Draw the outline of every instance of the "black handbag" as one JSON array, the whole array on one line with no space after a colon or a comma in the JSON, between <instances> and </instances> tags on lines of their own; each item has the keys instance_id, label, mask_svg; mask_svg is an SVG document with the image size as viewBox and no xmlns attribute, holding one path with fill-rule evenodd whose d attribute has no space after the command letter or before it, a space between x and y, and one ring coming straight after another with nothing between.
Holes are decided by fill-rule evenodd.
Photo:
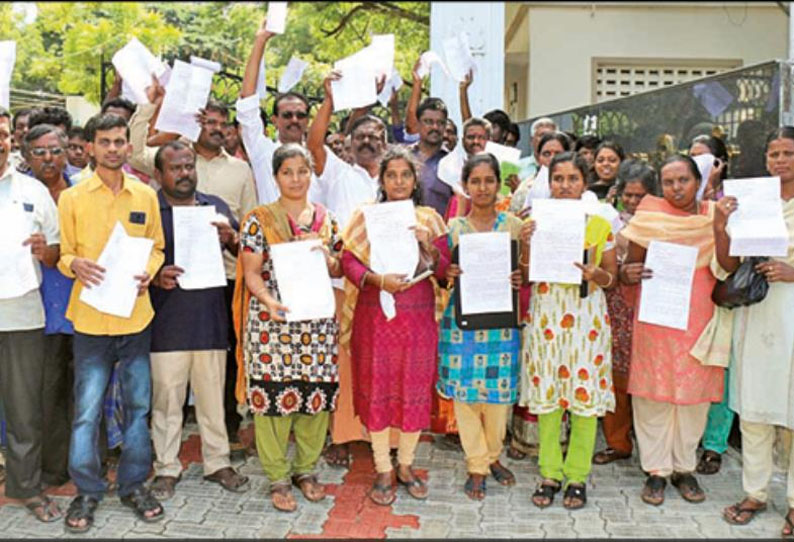
<instances>
[{"instance_id":1,"label":"black handbag","mask_svg":"<svg viewBox=\"0 0 794 542\"><path fill-rule=\"evenodd\" d=\"M768 257L747 257L740 265L725 281L717 281L712 293L712 301L718 306L731 309L742 306L747 306L762 301L768 293L769 285L764 275L755 270L755 266L762 262L768 261Z\"/></svg>"}]
</instances>

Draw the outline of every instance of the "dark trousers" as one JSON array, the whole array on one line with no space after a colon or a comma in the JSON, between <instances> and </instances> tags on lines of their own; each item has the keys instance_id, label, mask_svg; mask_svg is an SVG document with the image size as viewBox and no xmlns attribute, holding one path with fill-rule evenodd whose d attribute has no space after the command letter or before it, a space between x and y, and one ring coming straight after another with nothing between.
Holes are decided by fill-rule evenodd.
<instances>
[{"instance_id":1,"label":"dark trousers","mask_svg":"<svg viewBox=\"0 0 794 542\"><path fill-rule=\"evenodd\" d=\"M102 476L98 446L99 428L104 400L114 365L119 360L124 413L123 444L117 472L118 494L121 498L131 493L144 483L151 467L152 454L147 415L150 409L151 393L150 350L151 332L148 326L144 331L135 334L115 336L99 336L75 333L74 347L75 382L74 387L75 409L69 456L69 472L80 494L102 499L107 489L107 483Z\"/></svg>"},{"instance_id":2,"label":"dark trousers","mask_svg":"<svg viewBox=\"0 0 794 542\"><path fill-rule=\"evenodd\" d=\"M68 481L68 462L69 444L73 411L73 402L71 398L73 382L73 336L65 334L45 335L45 355L42 392L42 429L45 441L41 459L42 481L50 485L62 485Z\"/></svg>"},{"instance_id":3,"label":"dark trousers","mask_svg":"<svg viewBox=\"0 0 794 542\"><path fill-rule=\"evenodd\" d=\"M229 348L227 352L226 373L226 378L224 388L225 423L229 440L235 442L238 440L238 433L242 419L237 410L237 402L235 393L237 370L236 351L237 345L232 312L232 303L235 281L227 281L227 286L225 290L229 319Z\"/></svg>"},{"instance_id":4,"label":"dark trousers","mask_svg":"<svg viewBox=\"0 0 794 542\"><path fill-rule=\"evenodd\" d=\"M45 345L43 329L39 330L0 332L0 393L3 399L7 429L6 471L5 496L14 499L25 499L38 495L41 491L42 434L42 389L45 360Z\"/></svg>"}]
</instances>

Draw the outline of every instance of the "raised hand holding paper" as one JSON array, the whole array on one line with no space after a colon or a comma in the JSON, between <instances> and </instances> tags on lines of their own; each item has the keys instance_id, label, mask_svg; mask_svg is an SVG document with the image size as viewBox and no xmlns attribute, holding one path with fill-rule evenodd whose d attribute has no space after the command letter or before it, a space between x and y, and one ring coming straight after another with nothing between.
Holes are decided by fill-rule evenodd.
<instances>
[{"instance_id":1,"label":"raised hand holding paper","mask_svg":"<svg viewBox=\"0 0 794 542\"><path fill-rule=\"evenodd\" d=\"M725 180L723 184L725 195L737 197L738 207L728 218L727 231L731 238L730 249L730 256L770 256L783 257L787 255L788 247L788 233L783 214L780 196L780 177L763 177L757 178Z\"/></svg>"},{"instance_id":2,"label":"raised hand holding paper","mask_svg":"<svg viewBox=\"0 0 794 542\"><path fill-rule=\"evenodd\" d=\"M420 56L420 64L417 70L417 75L423 79L430 73L431 66L435 64L439 66L447 77L452 77L450 72L438 54L433 51L427 51Z\"/></svg>"},{"instance_id":3,"label":"raised hand holding paper","mask_svg":"<svg viewBox=\"0 0 794 542\"><path fill-rule=\"evenodd\" d=\"M464 81L469 71L475 69L476 65L469 49L468 38L465 32L444 40L443 44L446 60L447 67L451 76L459 82Z\"/></svg>"},{"instance_id":4,"label":"raised hand holding paper","mask_svg":"<svg viewBox=\"0 0 794 542\"><path fill-rule=\"evenodd\" d=\"M152 84L152 74L159 78L166 72L166 65L155 57L137 38L132 38L125 46L115 53L112 59L112 63L122 78L128 93L132 96L134 101L139 104L149 104L145 89Z\"/></svg>"},{"instance_id":5,"label":"raised hand holding paper","mask_svg":"<svg viewBox=\"0 0 794 542\"><path fill-rule=\"evenodd\" d=\"M163 102L154 128L165 132L178 133L193 141L197 141L201 128L195 116L206 104L210 93L213 73L207 69L178 60L175 60Z\"/></svg>"},{"instance_id":6,"label":"raised hand holding paper","mask_svg":"<svg viewBox=\"0 0 794 542\"><path fill-rule=\"evenodd\" d=\"M331 82L334 110L337 111L367 106L373 104L377 99L377 87L375 70L371 63L367 62L368 54L362 55L362 51L334 63L334 68L342 73L342 78Z\"/></svg>"},{"instance_id":7,"label":"raised hand holding paper","mask_svg":"<svg viewBox=\"0 0 794 542\"><path fill-rule=\"evenodd\" d=\"M402 87L403 83L402 78L397 70L393 68L391 76L385 83L382 91L378 96L378 100L383 107L388 107L392 94L398 91Z\"/></svg>"},{"instance_id":8,"label":"raised hand holding paper","mask_svg":"<svg viewBox=\"0 0 794 542\"><path fill-rule=\"evenodd\" d=\"M283 34L286 28L287 10L287 2L268 2L267 15L266 30L278 34Z\"/></svg>"}]
</instances>

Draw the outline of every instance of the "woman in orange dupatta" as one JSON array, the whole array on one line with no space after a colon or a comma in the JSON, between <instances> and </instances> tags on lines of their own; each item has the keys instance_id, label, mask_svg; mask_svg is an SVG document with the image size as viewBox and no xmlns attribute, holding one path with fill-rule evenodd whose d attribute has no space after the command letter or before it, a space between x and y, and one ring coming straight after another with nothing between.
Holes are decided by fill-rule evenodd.
<instances>
[{"instance_id":1,"label":"woman in orange dupatta","mask_svg":"<svg viewBox=\"0 0 794 542\"><path fill-rule=\"evenodd\" d=\"M633 218L621 233L629 242L628 255L621 269L621 281L625 284L634 284L652 276L652 270L628 264L644 262L647 248L651 240L662 241L696 247L698 254L691 295L688 328L684 331L638 321L639 311L635 311L628 393L632 395L635 431L643 470L649 474L642 492L642 500L649 504L658 505L664 501L664 489L668 475L685 500L698 503L705 499L705 494L693 474L697 463L696 450L705 428L710 404L721 400L723 391L723 368L703 365L688 353L712 317L715 308L710 296L716 282L709 267L715 247L713 231L714 205L711 201L698 202L695 196L701 179L696 163L689 157L677 155L670 158L662 165L659 175L663 198L647 195L642 199Z\"/></svg>"},{"instance_id":2,"label":"woman in orange dupatta","mask_svg":"<svg viewBox=\"0 0 794 542\"><path fill-rule=\"evenodd\" d=\"M298 487L309 502L319 501L325 497L325 491L313 472L322 451L329 423L329 412L335 407L338 391L337 350L338 325L335 317L301 321L285 321L285 312L290 309L282 304L270 253L272 245L303 239L320 239L330 277L342 276L338 254L342 247L335 219L321 205L309 203L306 199L311 177L311 161L307 150L290 143L277 149L273 157L274 176L279 187L280 197L276 202L255 208L241 222L241 252L237 264L237 278L233 305L235 329L238 337L237 359L238 367L236 395L240 403L247 403L254 417L256 446L263 469L270 480L270 496L275 509L288 512L295 511L297 504L291 492L292 484ZM296 452L292 463L286 458L290 433L295 434Z\"/></svg>"},{"instance_id":3,"label":"woman in orange dupatta","mask_svg":"<svg viewBox=\"0 0 794 542\"><path fill-rule=\"evenodd\" d=\"M346 287L340 342L345 346L349 342L352 361L355 411L370 434L377 477L369 497L378 505L390 505L395 499L389 441L391 427L399 430L398 463L397 479L415 499L424 499L427 495L427 487L411 468L420 433L430 425L430 412L437 367L438 329L436 317L436 285L428 278L410 286L401 275L376 273L370 269L370 247L363 210L357 208L343 234L345 250L342 258ZM415 164L409 152L395 147L382 158L380 169L381 201L414 200L416 216L416 238L437 263L441 253L431 244L447 231L443 219L432 208L416 205L421 193ZM385 291L393 296L395 311L393 318L387 320L381 300Z\"/></svg>"}]
</instances>

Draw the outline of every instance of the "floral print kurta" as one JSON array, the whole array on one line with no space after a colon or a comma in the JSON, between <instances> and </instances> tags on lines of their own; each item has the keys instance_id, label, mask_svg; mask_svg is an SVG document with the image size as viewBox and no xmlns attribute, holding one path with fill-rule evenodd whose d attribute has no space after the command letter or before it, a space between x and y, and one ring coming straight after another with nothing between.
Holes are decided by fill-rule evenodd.
<instances>
[{"instance_id":1,"label":"floral print kurta","mask_svg":"<svg viewBox=\"0 0 794 542\"><path fill-rule=\"evenodd\" d=\"M296 413L313 414L334 409L338 392L337 351L338 324L335 318L293 322L275 322L257 299L251 295L248 310L248 319L244 330L248 380L247 393L249 406L252 413L261 415L284 416ZM244 225L241 241L243 251L262 253L264 257L261 274L266 286L281 301L267 241L255 214L252 213ZM331 221L330 227L331 237L325 241L332 254L338 253L342 247L336 222L329 214L325 219Z\"/></svg>"}]
</instances>

